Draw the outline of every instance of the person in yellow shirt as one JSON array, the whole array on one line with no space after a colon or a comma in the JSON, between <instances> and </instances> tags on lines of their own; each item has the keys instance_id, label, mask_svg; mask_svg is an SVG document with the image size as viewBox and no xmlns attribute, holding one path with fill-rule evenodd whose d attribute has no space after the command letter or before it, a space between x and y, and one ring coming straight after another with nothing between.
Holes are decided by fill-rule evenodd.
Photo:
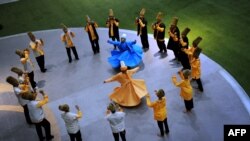
<instances>
[{"instance_id":1,"label":"person in yellow shirt","mask_svg":"<svg viewBox=\"0 0 250 141\"><path fill-rule=\"evenodd\" d=\"M192 80L195 80L196 81L198 85L198 89L202 92L203 92L203 86L200 78L201 74L200 61L199 56L202 50L201 48L197 47L196 48L194 51L193 56L191 62L191 72Z\"/></svg>"},{"instance_id":2,"label":"person in yellow shirt","mask_svg":"<svg viewBox=\"0 0 250 141\"><path fill-rule=\"evenodd\" d=\"M183 71L179 71L179 74L182 80L179 82L177 82L177 80L176 76L174 76L172 77L172 81L175 86L180 87L181 91L180 89L180 95L184 100L185 105L186 109L184 112L191 112L191 111L193 107L193 92L192 87L190 83L189 77L191 72L189 71L191 70L185 70L182 72Z\"/></svg>"},{"instance_id":3,"label":"person in yellow shirt","mask_svg":"<svg viewBox=\"0 0 250 141\"><path fill-rule=\"evenodd\" d=\"M28 48L27 48L23 50L23 54L24 54L20 60L20 61L23 66L24 73L26 73L28 75L29 81L34 91L38 88L37 85L37 84L34 79L34 65L31 60L29 54L30 56L30 52Z\"/></svg>"},{"instance_id":4,"label":"person in yellow shirt","mask_svg":"<svg viewBox=\"0 0 250 141\"><path fill-rule=\"evenodd\" d=\"M166 102L165 93L163 89L159 89L158 92L156 89L155 94L156 94L158 98L159 99L154 102L151 102L150 99L150 95L148 94L146 95L146 99L147 105L151 108L153 108L154 114L154 118L157 122L160 130L161 135L160 133L161 138L162 137L164 136L164 132L163 125L165 126L165 133L167 134L169 133L169 129L167 121L167 117Z\"/></svg>"},{"instance_id":5,"label":"person in yellow shirt","mask_svg":"<svg viewBox=\"0 0 250 141\"><path fill-rule=\"evenodd\" d=\"M32 32L28 32L27 34L29 37L31 41L30 40L29 46L32 50L38 64L40 68L41 72L45 73L47 69L45 67L44 51L43 49L44 43L42 39L36 39L36 38Z\"/></svg>"},{"instance_id":6,"label":"person in yellow shirt","mask_svg":"<svg viewBox=\"0 0 250 141\"><path fill-rule=\"evenodd\" d=\"M98 26L96 22L95 21L91 21L91 20L87 14L86 18L87 24L86 22L85 30L88 34L89 38L92 48L94 54L98 53L100 52L99 43L98 44L99 37L97 32L96 29Z\"/></svg>"},{"instance_id":7,"label":"person in yellow shirt","mask_svg":"<svg viewBox=\"0 0 250 141\"><path fill-rule=\"evenodd\" d=\"M64 41L65 45L66 48L69 61L70 64L72 62L71 51L72 50L76 60L79 60L79 58L75 47L73 43L73 39L71 39L75 37L75 35L72 31L68 30L68 28L63 24L61 24L63 28L63 32L65 32L61 35L61 39L63 43Z\"/></svg>"},{"instance_id":8,"label":"person in yellow shirt","mask_svg":"<svg viewBox=\"0 0 250 141\"><path fill-rule=\"evenodd\" d=\"M194 51L198 46L198 44L202 41L202 37L198 36L192 43L192 46L186 49L187 48L182 48L181 50L183 51L188 55L190 64L191 64L191 62L193 55Z\"/></svg>"}]
</instances>

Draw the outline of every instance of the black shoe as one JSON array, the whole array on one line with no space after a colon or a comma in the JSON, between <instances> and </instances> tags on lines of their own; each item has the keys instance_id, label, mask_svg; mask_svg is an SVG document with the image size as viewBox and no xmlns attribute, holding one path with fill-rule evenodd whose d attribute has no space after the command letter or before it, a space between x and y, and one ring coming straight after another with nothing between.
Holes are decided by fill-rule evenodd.
<instances>
[{"instance_id":1,"label":"black shoe","mask_svg":"<svg viewBox=\"0 0 250 141\"><path fill-rule=\"evenodd\" d=\"M69 60L69 63L73 62L71 61L73 60Z\"/></svg>"},{"instance_id":2,"label":"black shoe","mask_svg":"<svg viewBox=\"0 0 250 141\"><path fill-rule=\"evenodd\" d=\"M79 60L79 58L76 58L76 60Z\"/></svg>"},{"instance_id":3,"label":"black shoe","mask_svg":"<svg viewBox=\"0 0 250 141\"><path fill-rule=\"evenodd\" d=\"M53 139L55 137L52 135L48 137L47 136L46 140L49 141Z\"/></svg>"},{"instance_id":4,"label":"black shoe","mask_svg":"<svg viewBox=\"0 0 250 141\"><path fill-rule=\"evenodd\" d=\"M38 140L43 141L44 141L45 137L43 137Z\"/></svg>"},{"instance_id":5,"label":"black shoe","mask_svg":"<svg viewBox=\"0 0 250 141\"><path fill-rule=\"evenodd\" d=\"M157 136L162 137L164 137L164 133L163 135L161 134L157 134Z\"/></svg>"},{"instance_id":6,"label":"black shoe","mask_svg":"<svg viewBox=\"0 0 250 141\"><path fill-rule=\"evenodd\" d=\"M199 91L202 92L204 92L202 91L204 90L199 88Z\"/></svg>"},{"instance_id":7,"label":"black shoe","mask_svg":"<svg viewBox=\"0 0 250 141\"><path fill-rule=\"evenodd\" d=\"M45 73L47 70L48 69L45 69L41 70L41 72Z\"/></svg>"}]
</instances>

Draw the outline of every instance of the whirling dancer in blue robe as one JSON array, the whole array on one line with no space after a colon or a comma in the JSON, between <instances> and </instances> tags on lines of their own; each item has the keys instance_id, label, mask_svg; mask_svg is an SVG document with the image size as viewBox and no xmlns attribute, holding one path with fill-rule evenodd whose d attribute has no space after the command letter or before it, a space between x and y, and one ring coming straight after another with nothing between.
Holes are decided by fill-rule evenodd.
<instances>
[{"instance_id":1,"label":"whirling dancer in blue robe","mask_svg":"<svg viewBox=\"0 0 250 141\"><path fill-rule=\"evenodd\" d=\"M120 62L123 61L125 62L126 66L130 67L128 68L133 68L139 65L139 64L142 60L143 52L141 47L137 45L136 44L136 40L131 42L126 42L126 34L122 34L121 38L121 42L118 41L114 41L108 40L108 43L115 45L118 47L118 50L115 50L111 51L111 57L108 58L108 61L114 69L119 69L120 67Z\"/></svg>"}]
</instances>

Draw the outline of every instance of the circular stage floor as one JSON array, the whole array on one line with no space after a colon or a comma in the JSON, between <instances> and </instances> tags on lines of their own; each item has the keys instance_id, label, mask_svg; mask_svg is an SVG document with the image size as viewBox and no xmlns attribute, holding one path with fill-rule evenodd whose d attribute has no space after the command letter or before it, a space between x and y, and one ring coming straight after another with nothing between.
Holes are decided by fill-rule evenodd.
<instances>
[{"instance_id":1,"label":"circular stage floor","mask_svg":"<svg viewBox=\"0 0 250 141\"><path fill-rule=\"evenodd\" d=\"M126 136L128 141L159 141L163 140L174 141L219 141L223 140L223 129L225 124L250 124L250 102L249 98L238 84L223 68L203 54L201 56L202 81L204 86L204 92L201 93L194 89L194 108L192 113L187 114L182 112L185 109L183 100L179 97L179 89L174 86L171 81L171 76L176 75L181 66L171 61L173 57L172 51L168 50L168 56L162 56L157 53L158 48L154 39L149 35L150 49L144 53L143 61L140 65L140 69L134 76L134 78L144 79L152 100L157 100L153 90L161 88L165 90L167 101L168 120L170 132L169 135L162 138L158 137L159 130L156 122L153 118L153 111L147 107L144 97L139 106L132 108L124 108L126 114ZM49 103L45 106L46 116L52 125L52 131L55 136L55 141L65 141L69 140L64 123L60 116L58 105L66 103L70 105L72 111L76 112L73 105L78 104L83 113L83 117L80 121L82 136L84 141L112 141L113 137L109 125L105 118L106 105L110 102L108 96L112 91L114 87L119 86L118 82L104 84L103 81L116 73L107 61L113 46L107 43L108 35L106 28L99 28L98 31L100 38L100 54L93 55L88 37L83 28L72 28L71 30L76 33L76 38L73 39L77 49L80 60L69 63L64 45L60 40L62 29L34 32L35 36L44 40L45 44L45 63L48 70L46 73L41 73L32 53L31 57L35 65L35 80L40 88L45 90L49 96ZM10 75L15 76L9 69L14 66L21 67L19 59L15 52L16 49L22 49L28 46L29 40L27 34L19 34L17 35L0 38L0 120L0 140L9 141L22 141L26 140L33 141L38 140L35 127L26 125L22 109L18 104L11 86L5 82L5 78ZM140 39L134 31L120 30L120 34L126 33L128 40L137 40L137 44L141 45ZM191 84L196 88L196 83Z\"/></svg>"}]
</instances>

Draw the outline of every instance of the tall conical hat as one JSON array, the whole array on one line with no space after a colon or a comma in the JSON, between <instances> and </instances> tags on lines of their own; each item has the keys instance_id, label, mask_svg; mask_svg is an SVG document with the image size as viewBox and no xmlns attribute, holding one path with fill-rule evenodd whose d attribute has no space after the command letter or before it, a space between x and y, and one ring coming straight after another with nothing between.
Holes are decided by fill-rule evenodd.
<instances>
[{"instance_id":1,"label":"tall conical hat","mask_svg":"<svg viewBox=\"0 0 250 141\"><path fill-rule=\"evenodd\" d=\"M165 93L163 89L159 89L156 94L157 94L158 98L161 98L165 96Z\"/></svg>"},{"instance_id":2,"label":"tall conical hat","mask_svg":"<svg viewBox=\"0 0 250 141\"><path fill-rule=\"evenodd\" d=\"M17 87L19 84L17 79L11 76L9 76L6 78L6 82L7 82L12 85L12 86Z\"/></svg>"},{"instance_id":3,"label":"tall conical hat","mask_svg":"<svg viewBox=\"0 0 250 141\"><path fill-rule=\"evenodd\" d=\"M16 67L12 67L11 70L11 71L15 73L19 76L23 75L23 71L20 69Z\"/></svg>"},{"instance_id":4,"label":"tall conical hat","mask_svg":"<svg viewBox=\"0 0 250 141\"><path fill-rule=\"evenodd\" d=\"M156 19L160 19L160 21L163 17L163 16L162 12L158 12Z\"/></svg>"},{"instance_id":5,"label":"tall conical hat","mask_svg":"<svg viewBox=\"0 0 250 141\"><path fill-rule=\"evenodd\" d=\"M61 23L61 27L64 29L67 29L67 26L65 24Z\"/></svg>"},{"instance_id":6,"label":"tall conical hat","mask_svg":"<svg viewBox=\"0 0 250 141\"><path fill-rule=\"evenodd\" d=\"M112 9L109 9L109 16L113 17L114 15L114 13Z\"/></svg>"},{"instance_id":7,"label":"tall conical hat","mask_svg":"<svg viewBox=\"0 0 250 141\"><path fill-rule=\"evenodd\" d=\"M86 16L86 21L89 22L92 20L90 18L87 14Z\"/></svg>"},{"instance_id":8,"label":"tall conical hat","mask_svg":"<svg viewBox=\"0 0 250 141\"><path fill-rule=\"evenodd\" d=\"M120 67L121 71L123 71L127 70L127 66L126 66L124 61L120 61Z\"/></svg>"},{"instance_id":9,"label":"tall conical hat","mask_svg":"<svg viewBox=\"0 0 250 141\"><path fill-rule=\"evenodd\" d=\"M21 58L25 57L25 56L24 52L18 49L14 52Z\"/></svg>"},{"instance_id":10,"label":"tall conical hat","mask_svg":"<svg viewBox=\"0 0 250 141\"><path fill-rule=\"evenodd\" d=\"M187 27L182 31L181 35L186 36L188 36L186 35L190 32L190 28Z\"/></svg>"},{"instance_id":11,"label":"tall conical hat","mask_svg":"<svg viewBox=\"0 0 250 141\"><path fill-rule=\"evenodd\" d=\"M188 79L189 75L190 77L191 71L189 69L185 69L184 71L183 69L183 75L185 79Z\"/></svg>"},{"instance_id":12,"label":"tall conical hat","mask_svg":"<svg viewBox=\"0 0 250 141\"><path fill-rule=\"evenodd\" d=\"M26 34L30 37L33 37L35 35L31 32L29 32Z\"/></svg>"},{"instance_id":13,"label":"tall conical hat","mask_svg":"<svg viewBox=\"0 0 250 141\"><path fill-rule=\"evenodd\" d=\"M121 38L127 39L126 38L127 36L124 32L121 36Z\"/></svg>"},{"instance_id":14,"label":"tall conical hat","mask_svg":"<svg viewBox=\"0 0 250 141\"><path fill-rule=\"evenodd\" d=\"M178 21L178 17L174 17L173 16L171 25L173 25L177 26Z\"/></svg>"},{"instance_id":15,"label":"tall conical hat","mask_svg":"<svg viewBox=\"0 0 250 141\"><path fill-rule=\"evenodd\" d=\"M142 8L140 12L140 15L143 16L144 16L146 11L145 8Z\"/></svg>"},{"instance_id":16,"label":"tall conical hat","mask_svg":"<svg viewBox=\"0 0 250 141\"><path fill-rule=\"evenodd\" d=\"M193 42L193 46L196 47L197 47L200 42L202 41L202 36L201 38L200 36L196 38Z\"/></svg>"},{"instance_id":17,"label":"tall conical hat","mask_svg":"<svg viewBox=\"0 0 250 141\"><path fill-rule=\"evenodd\" d=\"M68 112L69 111L69 107L68 104L62 104L64 105L59 105L59 109L62 111Z\"/></svg>"},{"instance_id":18,"label":"tall conical hat","mask_svg":"<svg viewBox=\"0 0 250 141\"><path fill-rule=\"evenodd\" d=\"M203 50L199 47L197 47L194 51L193 56L194 58L198 58L200 54L202 51Z\"/></svg>"}]
</instances>

